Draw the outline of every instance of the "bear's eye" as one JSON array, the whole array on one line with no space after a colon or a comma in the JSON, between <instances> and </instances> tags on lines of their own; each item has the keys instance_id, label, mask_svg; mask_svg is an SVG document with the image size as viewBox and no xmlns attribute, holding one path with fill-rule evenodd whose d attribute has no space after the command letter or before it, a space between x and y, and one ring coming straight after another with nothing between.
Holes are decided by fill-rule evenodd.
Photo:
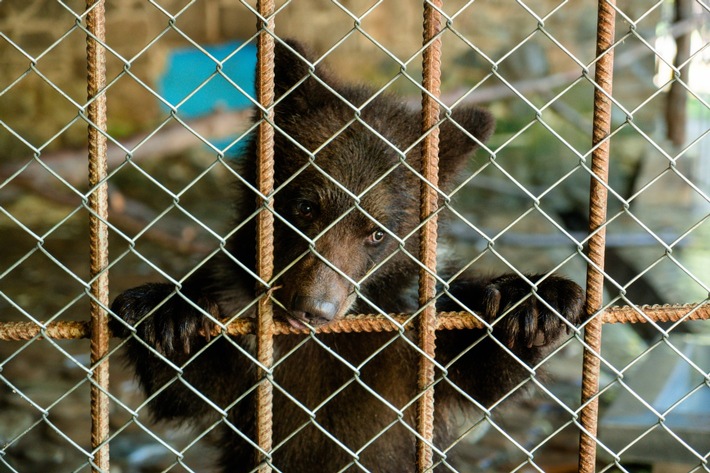
<instances>
[{"instance_id":1,"label":"bear's eye","mask_svg":"<svg viewBox=\"0 0 710 473\"><path fill-rule=\"evenodd\" d=\"M370 234L367 239L367 243L373 245L377 244L383 241L386 234L382 229L378 229L376 230L375 230L371 233Z\"/></svg>"},{"instance_id":2,"label":"bear's eye","mask_svg":"<svg viewBox=\"0 0 710 473\"><path fill-rule=\"evenodd\" d=\"M303 218L307 219L311 219L315 211L315 205L309 201L301 200L295 203L295 211L297 215Z\"/></svg>"}]
</instances>

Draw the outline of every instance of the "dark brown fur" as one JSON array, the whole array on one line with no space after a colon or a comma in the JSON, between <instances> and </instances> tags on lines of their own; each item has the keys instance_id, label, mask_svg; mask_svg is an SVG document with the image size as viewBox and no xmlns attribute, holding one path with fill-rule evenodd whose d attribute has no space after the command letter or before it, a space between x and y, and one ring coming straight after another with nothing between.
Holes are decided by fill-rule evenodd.
<instances>
[{"instance_id":1,"label":"dark brown fur","mask_svg":"<svg viewBox=\"0 0 710 473\"><path fill-rule=\"evenodd\" d=\"M401 313L416 310L417 256L420 181L414 171L420 167L419 115L393 97L382 94L371 100L372 90L343 84L322 67L315 70L315 78L309 76L309 52L294 42L276 46L276 159L275 287L275 315L296 325L322 325L349 312ZM123 320L113 322L113 330L127 337L127 357L147 395L156 396L149 406L157 419L178 420L199 426L220 418L225 408L218 444L224 471L252 471L256 450L244 437L254 439L254 388L256 381L253 336L221 337L208 341L199 331L212 326L212 318L253 316L257 285L253 276L255 237L253 214L256 195L240 180L234 234L229 240L228 253L216 255L177 289L169 284L147 284L122 293L114 302L111 310ZM375 472L403 472L414 470L415 442L412 401L416 396L417 351L398 333L318 335L317 340L301 336L275 337L274 441L273 464L284 472L359 470L355 463ZM436 447L445 451L452 441L450 418L460 409L476 410L469 396L485 407L494 404L529 375L527 365L538 363L569 327L580 322L583 292L576 284L556 276L526 276L538 288L534 297L529 283L515 274L486 279L467 273L458 277L436 302L439 310L474 310L491 322L499 318L492 331L460 331L438 332L436 361L447 368L447 376L436 385ZM450 190L472 152L493 132L493 120L486 110L460 105L441 126L439 187ZM247 182L254 183L256 151L252 145L239 172ZM186 381L205 396L209 403L184 386ZM166 360L182 368L182 380ZM522 303L506 314L507 309L522 299ZM536 299L541 297L555 312Z\"/></svg>"}]
</instances>

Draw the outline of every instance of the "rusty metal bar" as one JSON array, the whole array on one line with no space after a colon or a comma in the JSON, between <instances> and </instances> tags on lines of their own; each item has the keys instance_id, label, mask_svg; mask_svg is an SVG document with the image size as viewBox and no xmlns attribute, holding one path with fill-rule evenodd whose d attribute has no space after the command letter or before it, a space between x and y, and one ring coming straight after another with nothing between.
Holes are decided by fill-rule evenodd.
<instances>
[{"instance_id":1,"label":"rusty metal bar","mask_svg":"<svg viewBox=\"0 0 710 473\"><path fill-rule=\"evenodd\" d=\"M420 218L423 223L420 233L420 249L419 256L423 266L419 273L419 303L422 308L418 321L419 346L423 353L420 359L418 375L418 391L420 395L417 405L417 469L421 472L430 470L433 464L434 390L433 386L435 371L434 362L436 333L436 308L435 304L436 280L432 274L436 272L437 226L437 206L439 131L437 124L440 116L439 104L441 77L441 20L439 11L442 6L441 0L425 0L424 5L423 38L423 58L422 131L425 135L422 146L421 171L423 178L420 191Z\"/></svg>"},{"instance_id":2,"label":"rusty metal bar","mask_svg":"<svg viewBox=\"0 0 710 473\"><path fill-rule=\"evenodd\" d=\"M86 22L89 33L87 37L87 52L88 74L87 78L88 118L90 122L88 128L89 191L88 199L90 227L90 267L91 281L90 290L91 338L90 343L92 374L91 395L91 444L94 455L92 466L92 472L109 472L109 399L107 394L109 379L109 364L108 355L110 335L108 327L108 315L105 309L109 304L108 273L108 228L106 224L108 217L108 191L105 179L107 175L106 98L104 91L106 84L106 63L105 50L102 45L105 41L105 6L103 0L87 0L87 9Z\"/></svg>"},{"instance_id":3,"label":"rusty metal bar","mask_svg":"<svg viewBox=\"0 0 710 473\"><path fill-rule=\"evenodd\" d=\"M257 98L262 110L262 117L258 127L257 144L257 184L260 194L260 211L257 216L256 243L257 247L256 270L259 277L268 285L259 288L262 293L257 312L257 356L260 366L258 373L259 383L256 394L257 422L257 462L260 472L267 473L272 472L271 461L273 422L272 414L273 392L271 369L273 362L273 311L269 288L273 273L273 224L274 150L273 110L274 96L274 39L272 35L274 28L274 14L275 8L273 0L257 0L257 10L260 17L257 24L259 31L257 69L255 81Z\"/></svg>"},{"instance_id":4,"label":"rusty metal bar","mask_svg":"<svg viewBox=\"0 0 710 473\"><path fill-rule=\"evenodd\" d=\"M596 442L598 418L598 400L600 361L604 274L603 273L605 256L609 161L612 101L611 102L614 56L615 0L600 0L598 4L597 43L596 55L593 130L593 147L591 169L593 173L590 184L589 229L591 236L588 247L587 296L585 308L588 315L595 315L585 327L585 349L583 359L583 369L580 422L582 429L580 433L579 460L579 473L594 473L596 460Z\"/></svg>"}]
</instances>

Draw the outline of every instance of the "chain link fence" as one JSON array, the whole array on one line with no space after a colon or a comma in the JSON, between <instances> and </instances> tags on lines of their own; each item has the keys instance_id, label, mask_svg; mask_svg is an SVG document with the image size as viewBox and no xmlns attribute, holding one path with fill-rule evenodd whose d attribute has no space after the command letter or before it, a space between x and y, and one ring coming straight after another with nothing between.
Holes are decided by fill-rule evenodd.
<instances>
[{"instance_id":1,"label":"chain link fence","mask_svg":"<svg viewBox=\"0 0 710 473\"><path fill-rule=\"evenodd\" d=\"M316 465L324 471L625 471L710 471L709 184L708 4L702 1L610 2L551 1L415 3L182 1L98 2L0 1L0 146L4 153L0 174L0 471L219 471L306 471L298 465ZM543 342L549 326L568 335L539 358L497 336L509 313L538 305ZM489 318L475 274L509 274L526 289L504 310ZM342 288L346 317L321 302L306 301L296 318L291 283ZM339 212L314 232L306 228L316 211L316 197L293 199L294 185L326 187ZM392 250L377 257L373 249L359 274L347 226L366 230L370 250L385 240ZM586 288L583 323L570 314L573 285L557 280L560 273ZM489 131L471 104L485 106L497 120L496 133L486 141ZM474 150L455 184L449 156ZM371 160L353 176L346 173L348 155ZM308 119L325 102L341 112ZM160 322L149 321L172 312L196 316ZM479 357L495 350L506 366ZM145 328L171 332L172 338L151 335ZM254 467L233 462L246 455L254 459ZM186 426L154 420L187 418ZM242 187L242 199L234 203L233 186ZM458 373L476 373L478 386ZM404 232L395 222L417 221ZM131 308L152 297L145 311ZM508 386L500 396L490 386ZM322 266L320 277L305 271ZM367 152L394 158L374 160Z\"/></svg>"}]
</instances>

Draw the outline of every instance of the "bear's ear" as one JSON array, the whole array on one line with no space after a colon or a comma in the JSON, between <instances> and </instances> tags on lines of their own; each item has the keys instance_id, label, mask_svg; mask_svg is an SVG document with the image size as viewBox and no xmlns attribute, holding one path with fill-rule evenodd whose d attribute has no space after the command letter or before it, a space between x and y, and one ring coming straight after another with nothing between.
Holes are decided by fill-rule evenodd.
<instances>
[{"instance_id":1,"label":"bear's ear","mask_svg":"<svg viewBox=\"0 0 710 473\"><path fill-rule=\"evenodd\" d=\"M316 55L303 45L295 40L288 39L281 42L276 40L274 61L275 71L275 96L284 107L288 107L289 114L294 114L306 110L328 93L326 88L312 75L317 75L321 80L329 82L331 81L329 72L321 66L314 68L314 63L317 59Z\"/></svg>"},{"instance_id":2,"label":"bear's ear","mask_svg":"<svg viewBox=\"0 0 710 473\"><path fill-rule=\"evenodd\" d=\"M452 112L450 119L445 120L440 126L439 165L439 183L441 187L446 187L453 182L463 169L468 159L477 148L491 136L495 127L495 120L489 111L473 106L458 105Z\"/></svg>"}]
</instances>

